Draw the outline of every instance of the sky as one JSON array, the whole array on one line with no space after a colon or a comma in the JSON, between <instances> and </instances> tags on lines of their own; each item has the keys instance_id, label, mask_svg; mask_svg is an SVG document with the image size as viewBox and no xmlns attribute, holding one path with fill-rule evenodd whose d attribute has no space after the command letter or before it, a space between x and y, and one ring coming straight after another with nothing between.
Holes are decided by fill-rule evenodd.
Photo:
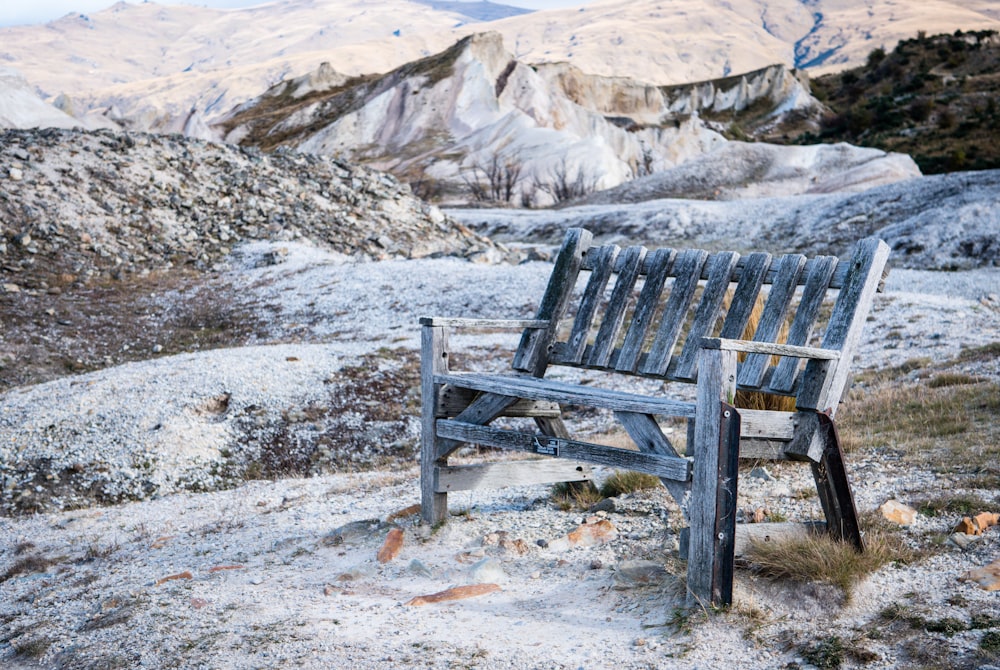
<instances>
[{"instance_id":1,"label":"sky","mask_svg":"<svg viewBox=\"0 0 1000 670\"><path fill-rule=\"evenodd\" d=\"M95 12L115 4L115 0L0 0L0 26L42 23L59 18L71 12ZM534 9L544 9L576 6L587 4L588 0L491 0L498 3ZM262 4L263 0L193 0L189 2L181 2L177 0L155 0L160 4L189 4L212 7L242 7Z\"/></svg>"}]
</instances>

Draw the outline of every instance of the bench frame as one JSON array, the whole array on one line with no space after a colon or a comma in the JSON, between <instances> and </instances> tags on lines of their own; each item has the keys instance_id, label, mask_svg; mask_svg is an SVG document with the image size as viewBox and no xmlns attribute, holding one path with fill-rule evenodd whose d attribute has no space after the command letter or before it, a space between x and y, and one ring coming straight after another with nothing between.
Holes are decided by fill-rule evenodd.
<instances>
[{"instance_id":1,"label":"bench frame","mask_svg":"<svg viewBox=\"0 0 1000 670\"><path fill-rule=\"evenodd\" d=\"M728 606L732 601L738 458L794 460L810 463L830 534L863 550L863 541L833 416L848 384L851 361L875 295L882 285L889 249L880 239L861 240L849 260L788 254L774 259L768 254L715 253L593 245L589 231L568 229L535 319L422 318L422 428L421 481L423 521L434 525L447 519L447 492L513 485L585 480L589 477L588 462L658 475L691 522L688 549L688 602ZM509 375L450 372L448 334L454 328L509 328L523 331ZM605 371L697 385L694 403L544 379L552 364ZM560 417L560 406L570 404L611 410L639 449L635 451L574 440ZM449 467L448 456L469 443L529 452L556 458ZM740 409L735 406L737 389L795 397L795 412ZM656 416L682 417L688 421L688 454L679 454L660 428ZM809 344L827 292L838 294L819 346ZM500 416L533 417L537 431L501 429L488 425ZM739 340L757 300L766 300L753 340ZM574 297L579 276L589 270L590 276L579 298ZM568 335L560 325L569 311L576 312ZM779 330L791 320L786 339L779 343Z\"/></svg>"}]
</instances>

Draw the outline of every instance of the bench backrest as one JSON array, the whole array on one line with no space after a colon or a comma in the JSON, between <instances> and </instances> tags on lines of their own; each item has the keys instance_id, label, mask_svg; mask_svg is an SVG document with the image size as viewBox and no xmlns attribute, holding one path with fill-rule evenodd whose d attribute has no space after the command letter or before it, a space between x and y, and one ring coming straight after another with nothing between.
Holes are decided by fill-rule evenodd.
<instances>
[{"instance_id":1,"label":"bench backrest","mask_svg":"<svg viewBox=\"0 0 1000 670\"><path fill-rule=\"evenodd\" d=\"M643 247L594 246L588 230L568 230L536 318L549 321L549 328L524 331L513 368L542 377L548 365L565 365L675 381L696 381L698 353L704 337L741 339L756 303L764 303L753 338L755 342L782 343L840 351L842 363L813 360L804 365L800 358L751 353L738 366L737 384L740 389L797 397L798 408L834 409L847 382L849 364L876 291L880 289L889 248L882 240L862 239L847 262L832 256L807 257L792 253L774 258L769 254L663 249L649 251ZM829 292L837 295L828 319L820 319ZM559 321L571 315L571 328L559 328ZM583 291L574 290L583 281Z\"/></svg>"}]
</instances>

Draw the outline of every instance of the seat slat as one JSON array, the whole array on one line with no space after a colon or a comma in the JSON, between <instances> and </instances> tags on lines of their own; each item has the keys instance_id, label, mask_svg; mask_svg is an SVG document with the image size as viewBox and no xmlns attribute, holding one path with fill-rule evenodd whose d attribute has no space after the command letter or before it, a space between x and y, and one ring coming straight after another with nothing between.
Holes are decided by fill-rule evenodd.
<instances>
[{"instance_id":1,"label":"seat slat","mask_svg":"<svg viewBox=\"0 0 1000 670\"><path fill-rule=\"evenodd\" d=\"M647 271L646 278L619 354L615 363L616 369L621 372L635 372L639 362L643 344L656 312L664 285L677 255L674 249L665 248L656 250L647 257Z\"/></svg>"},{"instance_id":2,"label":"seat slat","mask_svg":"<svg viewBox=\"0 0 1000 670\"><path fill-rule=\"evenodd\" d=\"M582 297L570 336L563 351L567 362L579 363L586 347L593 320L602 300L607 285L614 271L615 263L620 251L618 245L608 245L591 251L589 255L594 257L593 262L594 266Z\"/></svg>"},{"instance_id":3,"label":"seat slat","mask_svg":"<svg viewBox=\"0 0 1000 670\"><path fill-rule=\"evenodd\" d=\"M608 365L613 348L623 324L627 308L647 250L641 246L634 246L626 249L623 254L615 285L593 346L587 358L588 365L603 367Z\"/></svg>"},{"instance_id":4,"label":"seat slat","mask_svg":"<svg viewBox=\"0 0 1000 670\"><path fill-rule=\"evenodd\" d=\"M658 331L641 370L643 374L664 375L669 365L674 348L684 322L684 318L694 297L700 275L708 257L708 252L701 250L693 249L682 252L675 263L676 278L662 316Z\"/></svg>"},{"instance_id":5,"label":"seat slat","mask_svg":"<svg viewBox=\"0 0 1000 670\"><path fill-rule=\"evenodd\" d=\"M837 257L823 256L813 259L814 263L807 269L805 287L786 340L787 344L795 346L805 346L808 340L818 316L831 279L838 262ZM778 364L769 384L770 388L776 391L787 392L792 390L801 360L789 357L783 357Z\"/></svg>"},{"instance_id":6,"label":"seat slat","mask_svg":"<svg viewBox=\"0 0 1000 670\"><path fill-rule=\"evenodd\" d=\"M798 279L806 262L806 257L796 254L786 254L777 261L777 272L753 339L760 342L775 342L795 292ZM738 383L753 388L759 388L770 358L768 354L751 354L746 359L738 373Z\"/></svg>"},{"instance_id":7,"label":"seat slat","mask_svg":"<svg viewBox=\"0 0 1000 670\"><path fill-rule=\"evenodd\" d=\"M708 278L692 324L688 332L681 354L677 358L675 375L681 379L692 380L696 375L697 355L701 345L701 339L713 329L718 319L725 296L729 286L732 273L739 259L739 254L735 252L723 252L713 255L709 261Z\"/></svg>"}]
</instances>

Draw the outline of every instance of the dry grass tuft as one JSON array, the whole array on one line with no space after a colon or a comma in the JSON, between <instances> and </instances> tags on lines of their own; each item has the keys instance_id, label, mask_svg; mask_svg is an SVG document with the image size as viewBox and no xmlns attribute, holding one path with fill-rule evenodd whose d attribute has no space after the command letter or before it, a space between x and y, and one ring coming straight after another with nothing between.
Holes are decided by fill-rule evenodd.
<instances>
[{"instance_id":1,"label":"dry grass tuft","mask_svg":"<svg viewBox=\"0 0 1000 670\"><path fill-rule=\"evenodd\" d=\"M609 498L641 490L657 488L661 485L660 479L653 475L632 471L616 471L604 481L600 488L600 494L604 497Z\"/></svg>"},{"instance_id":2,"label":"dry grass tuft","mask_svg":"<svg viewBox=\"0 0 1000 670\"><path fill-rule=\"evenodd\" d=\"M788 579L800 582L821 582L831 584L841 589L847 601L851 599L853 587L865 577L885 565L897 562L908 563L918 559L921 554L906 546L897 535L881 524L870 521L865 536L865 552L857 552L850 543L836 541L827 535L812 535L780 541L752 543L745 556L752 570L764 576L774 579Z\"/></svg>"},{"instance_id":3,"label":"dry grass tuft","mask_svg":"<svg viewBox=\"0 0 1000 670\"><path fill-rule=\"evenodd\" d=\"M583 482L565 482L556 484L552 487L551 498L558 508L563 511L577 510L586 510L604 498L594 483L590 481Z\"/></svg>"}]
</instances>

